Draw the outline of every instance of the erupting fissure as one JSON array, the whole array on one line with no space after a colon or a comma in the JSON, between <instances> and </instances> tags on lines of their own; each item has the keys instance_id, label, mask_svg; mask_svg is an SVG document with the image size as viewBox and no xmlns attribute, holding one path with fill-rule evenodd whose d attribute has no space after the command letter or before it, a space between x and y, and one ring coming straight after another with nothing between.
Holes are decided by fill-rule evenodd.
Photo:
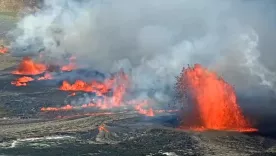
<instances>
[{"instance_id":1,"label":"erupting fissure","mask_svg":"<svg viewBox=\"0 0 276 156\"><path fill-rule=\"evenodd\" d=\"M69 94L69 96L75 96L77 91L86 92L92 92L96 93L97 96L103 97L90 103L79 105L81 106L73 106L69 104L65 106L61 107L45 107L41 108L41 111L45 112L52 111L67 111L71 110L89 108L108 109L116 107L124 106L126 104L132 105L136 111L140 114L147 116L154 116L156 112L157 113L167 112L164 110L154 110L151 108L146 109L143 107L148 107L148 102L147 100L141 101L135 101L137 100L123 102L124 97L129 84L128 76L122 71L101 82L93 81L89 83L85 82L86 81L78 80L74 82L76 83L71 84L67 81L63 81L63 85L59 89L63 91L74 92ZM106 96L106 93L111 90L112 92L112 96Z\"/></svg>"},{"instance_id":2,"label":"erupting fissure","mask_svg":"<svg viewBox=\"0 0 276 156\"><path fill-rule=\"evenodd\" d=\"M90 92L94 92L99 96L100 96L108 92L111 87L112 86L108 86L103 83L95 81L93 81L90 83L88 83L82 80L76 80L75 83L71 84L67 81L63 81L62 86L61 85L60 90L67 91L77 91Z\"/></svg>"},{"instance_id":3,"label":"erupting fissure","mask_svg":"<svg viewBox=\"0 0 276 156\"><path fill-rule=\"evenodd\" d=\"M16 70L12 72L12 74L19 75L37 75L42 73L46 71L47 68L46 65L38 63L36 63L29 57L24 57Z\"/></svg>"},{"instance_id":4,"label":"erupting fissure","mask_svg":"<svg viewBox=\"0 0 276 156\"><path fill-rule=\"evenodd\" d=\"M233 87L226 82L221 78L216 75L216 73L209 71L205 68L198 64L193 67L183 68L181 75L177 79L177 86L176 86L178 93L182 96L180 97L188 99L188 105L192 106L192 112L187 120L185 119L182 127L194 130L218 130L241 131L256 131L256 129L252 128L248 121L244 117L240 108L236 100L236 96Z\"/></svg>"},{"instance_id":5,"label":"erupting fissure","mask_svg":"<svg viewBox=\"0 0 276 156\"><path fill-rule=\"evenodd\" d=\"M73 56L69 58L69 64L65 65L60 68L62 72L63 71L68 71L66 72L71 71L77 68L76 61L76 57Z\"/></svg>"},{"instance_id":6,"label":"erupting fissure","mask_svg":"<svg viewBox=\"0 0 276 156\"><path fill-rule=\"evenodd\" d=\"M68 111L78 109L94 108L103 109L108 109L116 107L126 106L126 104L130 104L138 113L147 116L153 116L157 113L167 112L164 110L154 110L148 106L148 100L138 101L123 101L126 91L129 86L129 79L127 75L122 70L101 82L95 80L88 82L81 80L77 80L72 84L65 80L59 88L62 91L70 92L69 96L75 96L77 92L83 92L94 93L102 98L91 99L91 101L87 103L78 106L74 106L70 104L60 107L42 107L40 111L47 112ZM18 86L27 86L30 81L50 80L54 78L50 72L50 67L45 64L36 63L29 57L24 57L16 70L11 73L17 75L23 75L10 83L13 85ZM70 57L68 66L66 65L60 68L62 72L63 71L70 71L76 69L75 57ZM44 76L37 76L44 73ZM41 54L39 58L43 57ZM28 74L30 76L24 76Z\"/></svg>"},{"instance_id":7,"label":"erupting fissure","mask_svg":"<svg viewBox=\"0 0 276 156\"><path fill-rule=\"evenodd\" d=\"M53 111L68 110L86 108L90 108L94 107L102 109L106 109L121 106L126 90L128 86L128 79L127 75L123 72L122 71L109 78L102 82L94 81L90 83L81 80L77 80L72 86L69 82L65 81L63 81L63 83L61 87L60 86L60 90L65 91L70 91L68 92L75 91L68 96L75 96L77 91L86 92L91 92L96 93L97 97L98 96L104 97L89 103L85 104L83 104L80 106L72 106L69 104L63 107L58 108L54 107L43 108L40 110L45 111ZM111 97L105 95L111 90L112 90L113 94Z\"/></svg>"},{"instance_id":8,"label":"erupting fissure","mask_svg":"<svg viewBox=\"0 0 276 156\"><path fill-rule=\"evenodd\" d=\"M35 81L36 79L31 77L25 76L21 76L23 77L20 77L15 80L11 82L11 84L18 87L23 86L27 86L28 82ZM43 80L49 80L53 78L51 74L49 73L45 73L44 76L37 78L38 81Z\"/></svg>"}]
</instances>

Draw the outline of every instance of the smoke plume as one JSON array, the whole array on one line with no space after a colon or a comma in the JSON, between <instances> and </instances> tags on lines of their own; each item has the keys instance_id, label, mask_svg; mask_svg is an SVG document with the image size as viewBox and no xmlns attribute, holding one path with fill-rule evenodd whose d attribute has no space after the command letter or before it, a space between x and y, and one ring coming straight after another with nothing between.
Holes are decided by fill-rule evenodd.
<instances>
[{"instance_id":1,"label":"smoke plume","mask_svg":"<svg viewBox=\"0 0 276 156\"><path fill-rule=\"evenodd\" d=\"M196 0L113 0L45 0L43 7L40 11L26 16L18 23L17 27L11 34L14 38L12 45L14 55L27 55L34 54L44 48L50 56L58 57L65 53L73 53L83 63L103 72L114 72L122 68L129 73L132 81L132 89L138 92L143 92L138 96L145 97L151 96L162 102L168 102L176 77L184 65L198 63L214 70L224 77L228 82L234 85L238 93L251 95L264 93L275 89L275 44L275 2L271 0L258 1L254 0L242 0L232 1L210 0L206 1Z\"/></svg>"}]
</instances>

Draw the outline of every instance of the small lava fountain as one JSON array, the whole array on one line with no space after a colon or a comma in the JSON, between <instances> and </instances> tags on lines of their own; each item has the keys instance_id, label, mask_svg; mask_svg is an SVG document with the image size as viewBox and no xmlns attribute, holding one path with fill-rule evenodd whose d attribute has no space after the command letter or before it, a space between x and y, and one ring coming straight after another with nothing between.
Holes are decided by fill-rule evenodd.
<instances>
[{"instance_id":1,"label":"small lava fountain","mask_svg":"<svg viewBox=\"0 0 276 156\"><path fill-rule=\"evenodd\" d=\"M47 68L46 65L38 63L36 63L29 57L24 57L16 70L12 72L12 74L19 75L37 75L42 73L46 71Z\"/></svg>"},{"instance_id":2,"label":"small lava fountain","mask_svg":"<svg viewBox=\"0 0 276 156\"><path fill-rule=\"evenodd\" d=\"M235 92L233 87L226 82L214 72L209 71L205 68L198 64L193 67L184 68L181 74L177 79L177 86L176 86L178 93L184 97L185 95L189 101L188 103L193 105L192 112L189 114L188 121L182 124L182 128L186 129L196 130L194 131L213 130L240 131L244 132L247 131L257 131L257 129L251 127L250 123L246 119L243 115L241 110L236 100Z\"/></svg>"}]
</instances>

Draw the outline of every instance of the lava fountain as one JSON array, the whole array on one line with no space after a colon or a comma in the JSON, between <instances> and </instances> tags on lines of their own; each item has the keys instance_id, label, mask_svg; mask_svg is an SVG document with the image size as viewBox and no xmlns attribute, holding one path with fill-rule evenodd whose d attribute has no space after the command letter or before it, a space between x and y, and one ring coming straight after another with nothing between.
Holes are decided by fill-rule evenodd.
<instances>
[{"instance_id":1,"label":"lava fountain","mask_svg":"<svg viewBox=\"0 0 276 156\"><path fill-rule=\"evenodd\" d=\"M36 63L29 57L24 57L16 70L12 72L12 74L19 75L37 75L42 73L46 71L47 68L46 65L38 63Z\"/></svg>"},{"instance_id":2,"label":"lava fountain","mask_svg":"<svg viewBox=\"0 0 276 156\"><path fill-rule=\"evenodd\" d=\"M239 106L236 100L235 92L233 87L226 82L214 72L209 71L205 68L198 64L193 67L184 68L181 74L177 79L177 83L176 87L179 94L188 99L188 105L192 105L192 111L187 122L183 123L182 128L187 128L193 130L216 130L239 131L257 131L257 129L252 128L249 122L245 119Z\"/></svg>"}]
</instances>

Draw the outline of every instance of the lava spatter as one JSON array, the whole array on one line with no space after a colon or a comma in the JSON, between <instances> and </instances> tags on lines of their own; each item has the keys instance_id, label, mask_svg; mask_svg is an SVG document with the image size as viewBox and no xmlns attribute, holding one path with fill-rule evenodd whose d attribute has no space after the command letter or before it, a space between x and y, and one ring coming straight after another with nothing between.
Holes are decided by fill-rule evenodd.
<instances>
[{"instance_id":1,"label":"lava spatter","mask_svg":"<svg viewBox=\"0 0 276 156\"><path fill-rule=\"evenodd\" d=\"M11 82L11 84L18 87L23 86L27 86L27 83L34 80L33 78L25 76L24 76L22 77L21 77L17 79L16 80Z\"/></svg>"},{"instance_id":2,"label":"lava spatter","mask_svg":"<svg viewBox=\"0 0 276 156\"><path fill-rule=\"evenodd\" d=\"M12 74L19 75L37 75L42 73L46 71L47 68L46 65L40 63L36 63L29 57L24 57L20 63L18 67L15 71L12 72Z\"/></svg>"},{"instance_id":3,"label":"lava spatter","mask_svg":"<svg viewBox=\"0 0 276 156\"><path fill-rule=\"evenodd\" d=\"M73 70L77 68L76 61L76 57L73 56L69 58L69 63L68 64L63 66L60 68L62 72L63 71L67 71L68 72Z\"/></svg>"}]
</instances>

